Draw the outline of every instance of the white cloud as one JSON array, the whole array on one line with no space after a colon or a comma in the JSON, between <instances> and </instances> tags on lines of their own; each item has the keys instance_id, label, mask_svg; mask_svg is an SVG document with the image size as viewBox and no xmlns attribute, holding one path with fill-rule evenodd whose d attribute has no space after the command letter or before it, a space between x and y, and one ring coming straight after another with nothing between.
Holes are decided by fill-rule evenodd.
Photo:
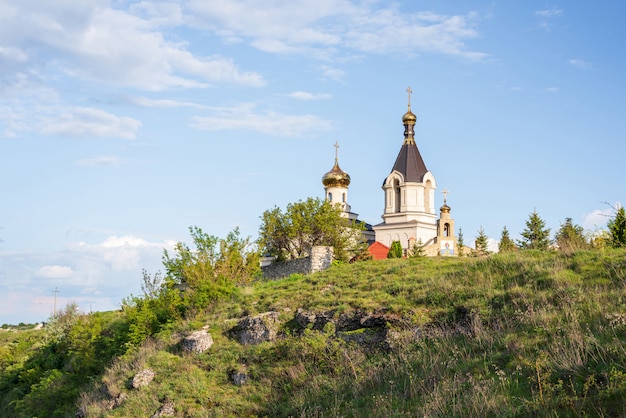
<instances>
[{"instance_id":1,"label":"white cloud","mask_svg":"<svg viewBox=\"0 0 626 418\"><path fill-rule=\"evenodd\" d=\"M544 90L547 92L554 93L554 92L558 92L560 90L556 87L548 87Z\"/></svg>"},{"instance_id":2,"label":"white cloud","mask_svg":"<svg viewBox=\"0 0 626 418\"><path fill-rule=\"evenodd\" d=\"M131 97L127 99L130 103L145 107L162 108L171 108L186 107L202 109L206 109L206 106L191 102L182 101L167 99L151 99L144 97Z\"/></svg>"},{"instance_id":3,"label":"white cloud","mask_svg":"<svg viewBox=\"0 0 626 418\"><path fill-rule=\"evenodd\" d=\"M341 81L346 74L345 71L341 70L342 69L335 68L328 66L322 66L321 69L324 77L334 81Z\"/></svg>"},{"instance_id":4,"label":"white cloud","mask_svg":"<svg viewBox=\"0 0 626 418\"><path fill-rule=\"evenodd\" d=\"M498 250L499 240L492 238L488 238L487 241L487 247L488 251L493 252L498 252Z\"/></svg>"},{"instance_id":5,"label":"white cloud","mask_svg":"<svg viewBox=\"0 0 626 418\"><path fill-rule=\"evenodd\" d=\"M138 237L128 235L124 236L110 236L100 242L93 244L82 242L69 243L63 250L42 252L12 251L0 251L0 323L6 322L37 321L45 320L53 310L54 295L52 291L58 288L56 307L60 308L73 301L78 302L82 310L110 310L120 306L121 298L140 293L141 272L144 268L152 273L162 269L162 261L163 249L172 250L175 243L171 241L151 241Z\"/></svg>"},{"instance_id":6,"label":"white cloud","mask_svg":"<svg viewBox=\"0 0 626 418\"><path fill-rule=\"evenodd\" d=\"M594 230L601 229L606 227L608 221L615 216L615 208L621 207L621 202L616 202L611 208L608 204L606 208L598 209L584 215L583 218L583 227L588 230Z\"/></svg>"},{"instance_id":7,"label":"white cloud","mask_svg":"<svg viewBox=\"0 0 626 418\"><path fill-rule=\"evenodd\" d=\"M266 84L261 75L250 71L241 71L231 59L217 55L197 56L191 53L187 44L168 40L168 34L157 30L162 27L179 25L183 23L180 6L174 3L152 3L144 2L132 5L126 10L107 7L105 2L95 0L79 2L64 1L48 2L44 5L39 2L24 0L5 7L4 13L0 14L0 42L3 46L3 55L10 55L14 62L21 62L22 74L44 73L48 80L66 75L118 85L147 90L159 90L181 87L204 87L211 84L239 84L249 86L260 86Z\"/></svg>"},{"instance_id":8,"label":"white cloud","mask_svg":"<svg viewBox=\"0 0 626 418\"><path fill-rule=\"evenodd\" d=\"M571 59L567 62L572 65L578 68L584 69L588 69L592 67L592 64L583 60L577 59Z\"/></svg>"},{"instance_id":9,"label":"white cloud","mask_svg":"<svg viewBox=\"0 0 626 418\"><path fill-rule=\"evenodd\" d=\"M141 269L141 258L148 254L156 255L162 253L163 248L173 248L173 242L163 242L155 243L147 241L141 238L130 236L112 236L98 244L89 244L82 242L76 243L68 247L75 253L88 255L103 261L109 266L112 271L131 271Z\"/></svg>"},{"instance_id":10,"label":"white cloud","mask_svg":"<svg viewBox=\"0 0 626 418\"><path fill-rule=\"evenodd\" d=\"M229 108L217 108L214 116L200 117L193 117L191 126L198 129L213 131L224 130L230 130L253 131L271 135L290 137L298 137L313 133L330 130L332 126L331 122L312 115L289 115L271 111L266 111L262 113L257 113L254 104L246 104L241 106Z\"/></svg>"},{"instance_id":11,"label":"white cloud","mask_svg":"<svg viewBox=\"0 0 626 418\"><path fill-rule=\"evenodd\" d=\"M38 276L46 278L54 278L58 279L71 277L74 273L74 271L71 267L67 266L52 265L50 266L45 266L40 268L36 273Z\"/></svg>"},{"instance_id":12,"label":"white cloud","mask_svg":"<svg viewBox=\"0 0 626 418\"><path fill-rule=\"evenodd\" d=\"M99 109L80 107L69 107L64 110L64 112L57 117L47 117L40 123L39 130L43 133L63 136L82 137L115 137L129 139L134 139L138 130L141 126L141 122L135 119L128 117L119 117Z\"/></svg>"},{"instance_id":13,"label":"white cloud","mask_svg":"<svg viewBox=\"0 0 626 418\"><path fill-rule=\"evenodd\" d=\"M260 8L255 0L225 0L218 2L192 0L188 3L196 25L208 28L223 38L248 39L251 45L263 51L277 53L300 53L322 58L337 55L339 48L348 48L358 52L368 52L381 54L431 52L461 56L477 61L488 55L468 50L464 42L479 35L473 27L477 14L457 15L444 15L432 13L410 13L399 10L395 5L388 6L377 2L355 2L344 0L306 0L295 2L286 0L267 2Z\"/></svg>"},{"instance_id":14,"label":"white cloud","mask_svg":"<svg viewBox=\"0 0 626 418\"><path fill-rule=\"evenodd\" d=\"M314 100L329 99L332 97L330 94L324 93L313 93L302 91L295 91L289 94L288 95L288 96L295 99L308 101L310 100Z\"/></svg>"},{"instance_id":15,"label":"white cloud","mask_svg":"<svg viewBox=\"0 0 626 418\"><path fill-rule=\"evenodd\" d=\"M77 162L78 165L83 166L114 166L120 164L120 159L114 156L101 156L79 160Z\"/></svg>"},{"instance_id":16,"label":"white cloud","mask_svg":"<svg viewBox=\"0 0 626 418\"><path fill-rule=\"evenodd\" d=\"M551 18L556 17L562 15L563 11L563 10L554 7L552 8L539 10L535 12L535 15L540 17L543 18Z\"/></svg>"}]
</instances>

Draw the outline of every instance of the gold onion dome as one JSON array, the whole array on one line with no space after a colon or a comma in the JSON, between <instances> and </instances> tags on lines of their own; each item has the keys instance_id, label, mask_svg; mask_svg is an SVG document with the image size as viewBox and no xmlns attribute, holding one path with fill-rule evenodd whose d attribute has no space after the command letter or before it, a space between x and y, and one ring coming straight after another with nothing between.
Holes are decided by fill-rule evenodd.
<instances>
[{"instance_id":1,"label":"gold onion dome","mask_svg":"<svg viewBox=\"0 0 626 418\"><path fill-rule=\"evenodd\" d=\"M415 114L412 113L410 109L410 104L408 110L403 116L402 119L403 124L407 125L408 124L415 125L416 123L416 118Z\"/></svg>"},{"instance_id":2,"label":"gold onion dome","mask_svg":"<svg viewBox=\"0 0 626 418\"><path fill-rule=\"evenodd\" d=\"M337 158L333 167L330 171L323 175L322 180L323 185L327 187L347 187L350 183L350 176L339 167Z\"/></svg>"},{"instance_id":3,"label":"gold onion dome","mask_svg":"<svg viewBox=\"0 0 626 418\"><path fill-rule=\"evenodd\" d=\"M451 209L445 202L444 205L440 207L440 212L445 213L449 213Z\"/></svg>"}]
</instances>

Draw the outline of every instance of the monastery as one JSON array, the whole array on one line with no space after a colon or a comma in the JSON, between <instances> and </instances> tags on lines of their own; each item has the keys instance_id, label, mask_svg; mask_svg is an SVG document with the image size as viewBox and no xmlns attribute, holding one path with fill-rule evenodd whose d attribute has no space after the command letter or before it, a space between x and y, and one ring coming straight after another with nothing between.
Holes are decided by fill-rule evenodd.
<instances>
[{"instance_id":1,"label":"monastery","mask_svg":"<svg viewBox=\"0 0 626 418\"><path fill-rule=\"evenodd\" d=\"M372 226L366 223L365 237L368 241L370 252L375 259L385 258L393 241L400 241L405 257L420 248L423 255L430 256L453 256L457 254L457 241L454 235L454 221L451 215L451 209L447 204L447 190L443 189L444 201L439 210L439 218L435 211L435 191L437 187L435 177L426 166L415 141L415 131L416 117L411 111L411 89L408 87L408 109L402 118L404 129L404 138L399 152L391 171L383 181L382 188L384 195L384 210L381 223ZM338 154L336 150L334 167L322 177L326 200L341 206L344 216L353 221L358 221L358 215L352 212L348 200L348 189L351 177L338 166Z\"/></svg>"}]
</instances>

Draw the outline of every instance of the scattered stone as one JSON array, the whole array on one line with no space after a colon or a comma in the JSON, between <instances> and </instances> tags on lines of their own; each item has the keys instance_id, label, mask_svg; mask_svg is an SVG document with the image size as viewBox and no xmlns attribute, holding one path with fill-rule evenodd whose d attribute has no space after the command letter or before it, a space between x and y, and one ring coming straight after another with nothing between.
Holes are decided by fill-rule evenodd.
<instances>
[{"instance_id":1,"label":"scattered stone","mask_svg":"<svg viewBox=\"0 0 626 418\"><path fill-rule=\"evenodd\" d=\"M204 353L206 351L213 345L213 340L211 336L207 331L203 329L192 333L188 336L183 339L181 343L183 350L193 353L198 354Z\"/></svg>"},{"instance_id":2,"label":"scattered stone","mask_svg":"<svg viewBox=\"0 0 626 418\"><path fill-rule=\"evenodd\" d=\"M126 393L122 392L117 396L104 401L104 405L105 409L110 410L112 410L121 406L124 401L127 397Z\"/></svg>"},{"instance_id":3,"label":"scattered stone","mask_svg":"<svg viewBox=\"0 0 626 418\"><path fill-rule=\"evenodd\" d=\"M232 380L235 385L240 386L246 384L248 379L247 368L245 365L241 365L238 369L231 370L229 374L230 379Z\"/></svg>"},{"instance_id":4,"label":"scattered stone","mask_svg":"<svg viewBox=\"0 0 626 418\"><path fill-rule=\"evenodd\" d=\"M135 375L132 381L132 386L134 389L138 389L141 387L149 385L155 377L155 373L150 369L144 369Z\"/></svg>"},{"instance_id":5,"label":"scattered stone","mask_svg":"<svg viewBox=\"0 0 626 418\"><path fill-rule=\"evenodd\" d=\"M157 418L171 416L175 416L175 410L174 403L170 401L166 401L151 417L152 418Z\"/></svg>"},{"instance_id":6,"label":"scattered stone","mask_svg":"<svg viewBox=\"0 0 626 418\"><path fill-rule=\"evenodd\" d=\"M236 326L231 331L231 335L243 345L255 345L267 341L272 341L276 339L278 324L278 312L267 312L253 317L248 316L240 320Z\"/></svg>"}]
</instances>

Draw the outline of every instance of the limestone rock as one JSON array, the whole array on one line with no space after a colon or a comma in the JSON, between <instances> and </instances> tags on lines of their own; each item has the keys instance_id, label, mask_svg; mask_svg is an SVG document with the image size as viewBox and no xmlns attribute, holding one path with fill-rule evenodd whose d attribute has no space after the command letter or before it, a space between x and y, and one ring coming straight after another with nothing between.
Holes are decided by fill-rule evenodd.
<instances>
[{"instance_id":1,"label":"limestone rock","mask_svg":"<svg viewBox=\"0 0 626 418\"><path fill-rule=\"evenodd\" d=\"M155 377L155 373L150 369L144 369L135 375L132 381L132 386L134 389L138 389L141 387L149 385Z\"/></svg>"},{"instance_id":2,"label":"limestone rock","mask_svg":"<svg viewBox=\"0 0 626 418\"><path fill-rule=\"evenodd\" d=\"M246 384L248 379L247 368L245 365L241 365L238 369L234 369L230 371L229 376L233 383L238 386L242 386L242 385Z\"/></svg>"},{"instance_id":3,"label":"limestone rock","mask_svg":"<svg viewBox=\"0 0 626 418\"><path fill-rule=\"evenodd\" d=\"M279 312L267 312L253 317L249 316L241 319L235 327L231 331L231 335L243 345L255 345L267 341L272 341L276 339L277 331L279 323L278 320Z\"/></svg>"},{"instance_id":4,"label":"limestone rock","mask_svg":"<svg viewBox=\"0 0 626 418\"><path fill-rule=\"evenodd\" d=\"M181 343L183 350L193 353L199 354L204 352L208 350L213 344L213 340L210 334L205 330L200 330L192 333L188 336L183 339Z\"/></svg>"},{"instance_id":5,"label":"limestone rock","mask_svg":"<svg viewBox=\"0 0 626 418\"><path fill-rule=\"evenodd\" d=\"M175 416L175 410L174 403L170 401L166 401L151 417L152 418L157 418L171 416Z\"/></svg>"},{"instance_id":6,"label":"limestone rock","mask_svg":"<svg viewBox=\"0 0 626 418\"><path fill-rule=\"evenodd\" d=\"M296 322L303 328L307 328L308 326L312 324L312 330L323 330L327 323L335 323L334 317L335 311L320 312L320 313L304 311L302 308L299 308L296 313L295 318Z\"/></svg>"}]
</instances>

